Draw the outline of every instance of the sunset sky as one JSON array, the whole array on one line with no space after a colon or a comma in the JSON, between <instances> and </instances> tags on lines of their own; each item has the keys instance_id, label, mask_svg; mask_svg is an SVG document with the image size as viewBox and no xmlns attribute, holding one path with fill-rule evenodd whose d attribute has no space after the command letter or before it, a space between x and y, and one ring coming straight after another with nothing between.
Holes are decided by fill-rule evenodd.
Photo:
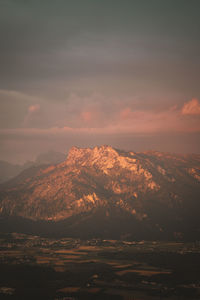
<instances>
[{"instance_id":1,"label":"sunset sky","mask_svg":"<svg viewBox=\"0 0 200 300\"><path fill-rule=\"evenodd\" d=\"M118 148L137 151L154 150L188 153L195 152L200 154L200 0L194 0L52 0L44 1L0 0L0 159L20 163L32 159L40 153L50 150L60 151L66 153L72 145L85 147L103 144L108 144Z\"/></svg>"}]
</instances>

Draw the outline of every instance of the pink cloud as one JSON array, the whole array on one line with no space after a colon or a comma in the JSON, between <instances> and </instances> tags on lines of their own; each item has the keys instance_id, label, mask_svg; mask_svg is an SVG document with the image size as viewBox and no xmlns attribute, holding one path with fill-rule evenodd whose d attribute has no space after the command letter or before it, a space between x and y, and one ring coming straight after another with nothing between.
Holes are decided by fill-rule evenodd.
<instances>
[{"instance_id":1,"label":"pink cloud","mask_svg":"<svg viewBox=\"0 0 200 300\"><path fill-rule=\"evenodd\" d=\"M196 120L186 119L181 116L182 111L178 110L177 105L175 105L165 110L160 111L150 110L138 110L132 111L129 107L122 109L119 113L119 118L117 123L118 127L128 131L137 132L168 132L166 131L175 132L193 132L200 131L200 123Z\"/></svg>"},{"instance_id":2,"label":"pink cloud","mask_svg":"<svg viewBox=\"0 0 200 300\"><path fill-rule=\"evenodd\" d=\"M194 98L193 99L185 103L182 108L181 113L184 115L200 115L200 103L198 99Z\"/></svg>"},{"instance_id":3,"label":"pink cloud","mask_svg":"<svg viewBox=\"0 0 200 300\"><path fill-rule=\"evenodd\" d=\"M81 117L84 122L88 123L92 121L93 119L93 113L90 111L84 111L82 112L81 113Z\"/></svg>"},{"instance_id":4,"label":"pink cloud","mask_svg":"<svg viewBox=\"0 0 200 300\"><path fill-rule=\"evenodd\" d=\"M89 136L90 134L95 135L105 135L133 133L141 134L173 132L200 132L200 123L198 118L187 118L183 117L183 110L178 109L176 105L172 106L165 110L160 111L150 110L134 110L128 106L109 115L109 116L95 108L82 110L82 112L77 113L77 120L76 127L69 123L69 126L60 126L45 128L46 129L30 127L27 125L31 124L33 118L36 124L38 112L41 112L39 104L35 104L30 106L28 110L27 115L24 121L24 128L9 129L5 130L0 130L0 136L12 136L41 137L48 136L49 138L53 136L61 136L65 137L68 135L73 135L84 134ZM198 100L187 102L184 106L190 102L199 104Z\"/></svg>"},{"instance_id":5,"label":"pink cloud","mask_svg":"<svg viewBox=\"0 0 200 300\"><path fill-rule=\"evenodd\" d=\"M80 113L81 121L85 122L84 123L84 126L92 127L101 127L102 123L104 123L104 118L102 112L101 112L96 109L87 109L89 110L84 110ZM80 127L82 127L83 124L80 123Z\"/></svg>"},{"instance_id":6,"label":"pink cloud","mask_svg":"<svg viewBox=\"0 0 200 300\"><path fill-rule=\"evenodd\" d=\"M123 119L128 119L132 117L132 112L130 108L128 107L124 109L120 112L120 118Z\"/></svg>"},{"instance_id":7,"label":"pink cloud","mask_svg":"<svg viewBox=\"0 0 200 300\"><path fill-rule=\"evenodd\" d=\"M137 119L142 119L146 117L148 113L144 111L140 110L134 110L136 111L130 110L132 109L128 107L120 111L120 119L126 121L124 120Z\"/></svg>"}]
</instances>

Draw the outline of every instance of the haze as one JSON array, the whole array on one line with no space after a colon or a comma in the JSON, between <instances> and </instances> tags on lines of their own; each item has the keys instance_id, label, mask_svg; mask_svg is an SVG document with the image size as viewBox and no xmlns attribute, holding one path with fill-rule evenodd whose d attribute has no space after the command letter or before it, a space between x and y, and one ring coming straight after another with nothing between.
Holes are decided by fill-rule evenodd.
<instances>
[{"instance_id":1,"label":"haze","mask_svg":"<svg viewBox=\"0 0 200 300\"><path fill-rule=\"evenodd\" d=\"M40 1L0 0L0 159L16 162L23 162L34 157L42 152L50 150L65 152L73 145L84 147L106 144L127 150L141 151L153 149L162 151L200 153L200 87L199 83L200 59L199 18L200 2L196 0L175 0L171 1L147 0L114 0Z\"/></svg>"}]
</instances>

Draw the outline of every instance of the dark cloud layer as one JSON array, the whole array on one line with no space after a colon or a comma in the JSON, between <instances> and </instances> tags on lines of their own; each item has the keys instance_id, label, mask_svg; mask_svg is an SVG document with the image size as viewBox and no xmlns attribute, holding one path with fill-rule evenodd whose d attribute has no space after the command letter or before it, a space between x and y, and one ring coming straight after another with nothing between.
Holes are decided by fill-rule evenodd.
<instances>
[{"instance_id":1,"label":"dark cloud layer","mask_svg":"<svg viewBox=\"0 0 200 300\"><path fill-rule=\"evenodd\" d=\"M74 144L81 146L104 143L110 143L119 147L132 147L138 149L155 148L168 151L199 152L200 146L196 140L200 127L199 114L182 113L184 106L191 111L198 110L200 95L199 79L200 61L199 16L200 2L196 0L171 0L165 1L149 0L72 0L42 1L0 0L0 107L1 113L0 124L2 149L0 154L3 159L22 160L34 156L36 152L50 149L63 150ZM163 146L160 135L166 135L167 145ZM27 147L27 137L31 146L26 151L22 150L23 146ZM177 138L169 138L172 130ZM57 131L58 141L53 133L55 127ZM72 133L67 132L62 128L70 128ZM174 140L180 140L181 148ZM22 130L29 130L25 136ZM81 136L84 129L84 140ZM33 135L33 128L37 129ZM40 141L43 134L44 141ZM139 139L136 133L141 134ZM153 136L149 136L149 130Z\"/></svg>"}]
</instances>

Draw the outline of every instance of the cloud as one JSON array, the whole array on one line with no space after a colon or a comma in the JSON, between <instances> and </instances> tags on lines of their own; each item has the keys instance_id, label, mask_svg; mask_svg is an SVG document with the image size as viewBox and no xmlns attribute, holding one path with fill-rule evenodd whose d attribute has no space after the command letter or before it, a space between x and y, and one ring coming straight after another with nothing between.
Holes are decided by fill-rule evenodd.
<instances>
[{"instance_id":1,"label":"cloud","mask_svg":"<svg viewBox=\"0 0 200 300\"><path fill-rule=\"evenodd\" d=\"M29 106L28 111L30 114L34 113L40 110L40 105L38 104L33 105Z\"/></svg>"},{"instance_id":2,"label":"cloud","mask_svg":"<svg viewBox=\"0 0 200 300\"><path fill-rule=\"evenodd\" d=\"M120 112L120 118L123 119L128 119L132 117L132 112L130 108L128 107L124 109Z\"/></svg>"},{"instance_id":3,"label":"cloud","mask_svg":"<svg viewBox=\"0 0 200 300\"><path fill-rule=\"evenodd\" d=\"M86 127L93 128L101 128L107 126L105 125L109 125L107 122L105 114L99 107L95 107L93 108L81 111L80 115L81 119L80 127L82 128Z\"/></svg>"},{"instance_id":4,"label":"cloud","mask_svg":"<svg viewBox=\"0 0 200 300\"><path fill-rule=\"evenodd\" d=\"M81 114L81 118L82 118L84 122L89 123L94 119L94 114L90 111L83 111Z\"/></svg>"},{"instance_id":5,"label":"cloud","mask_svg":"<svg viewBox=\"0 0 200 300\"><path fill-rule=\"evenodd\" d=\"M193 99L189 101L184 104L181 111L183 115L200 115L200 103L198 99L194 98Z\"/></svg>"},{"instance_id":6,"label":"cloud","mask_svg":"<svg viewBox=\"0 0 200 300\"><path fill-rule=\"evenodd\" d=\"M21 91L13 90L0 89L0 110L1 114L0 121L0 128L15 128L19 127L24 126L24 120L26 115L29 114L33 113L33 111L39 110L39 106L38 105L42 103L43 99L40 97L35 97L37 96L30 94L32 93L25 93Z\"/></svg>"},{"instance_id":7,"label":"cloud","mask_svg":"<svg viewBox=\"0 0 200 300\"><path fill-rule=\"evenodd\" d=\"M0 89L0 98L1 100L10 101L20 103L28 103L33 102L31 103L38 101L38 97L36 96L31 95L24 92L19 91L15 90Z\"/></svg>"},{"instance_id":8,"label":"cloud","mask_svg":"<svg viewBox=\"0 0 200 300\"><path fill-rule=\"evenodd\" d=\"M120 115L120 119L125 121L126 120L136 119L140 120L138 119L143 119L148 116L151 112L140 110L133 110L129 107L125 107L127 108L121 110L119 114Z\"/></svg>"},{"instance_id":9,"label":"cloud","mask_svg":"<svg viewBox=\"0 0 200 300\"><path fill-rule=\"evenodd\" d=\"M173 105L167 109L158 111L152 109L146 110L134 110L129 107L124 108L119 112L119 116L117 124L119 128L123 129L125 131L149 133L162 132L164 133L169 132L196 132L200 131L200 124L197 119L191 118L186 119L182 117L183 109L180 111L177 105ZM196 99L193 101L192 99L192 105L189 104L187 107L187 114L197 114L200 105ZM183 113L186 114L186 108Z\"/></svg>"},{"instance_id":10,"label":"cloud","mask_svg":"<svg viewBox=\"0 0 200 300\"><path fill-rule=\"evenodd\" d=\"M38 104L33 104L35 105L31 105L28 107L28 111L24 119L23 125L24 127L29 126L29 125L34 119L36 115L37 117L38 112L40 112L40 105Z\"/></svg>"}]
</instances>

